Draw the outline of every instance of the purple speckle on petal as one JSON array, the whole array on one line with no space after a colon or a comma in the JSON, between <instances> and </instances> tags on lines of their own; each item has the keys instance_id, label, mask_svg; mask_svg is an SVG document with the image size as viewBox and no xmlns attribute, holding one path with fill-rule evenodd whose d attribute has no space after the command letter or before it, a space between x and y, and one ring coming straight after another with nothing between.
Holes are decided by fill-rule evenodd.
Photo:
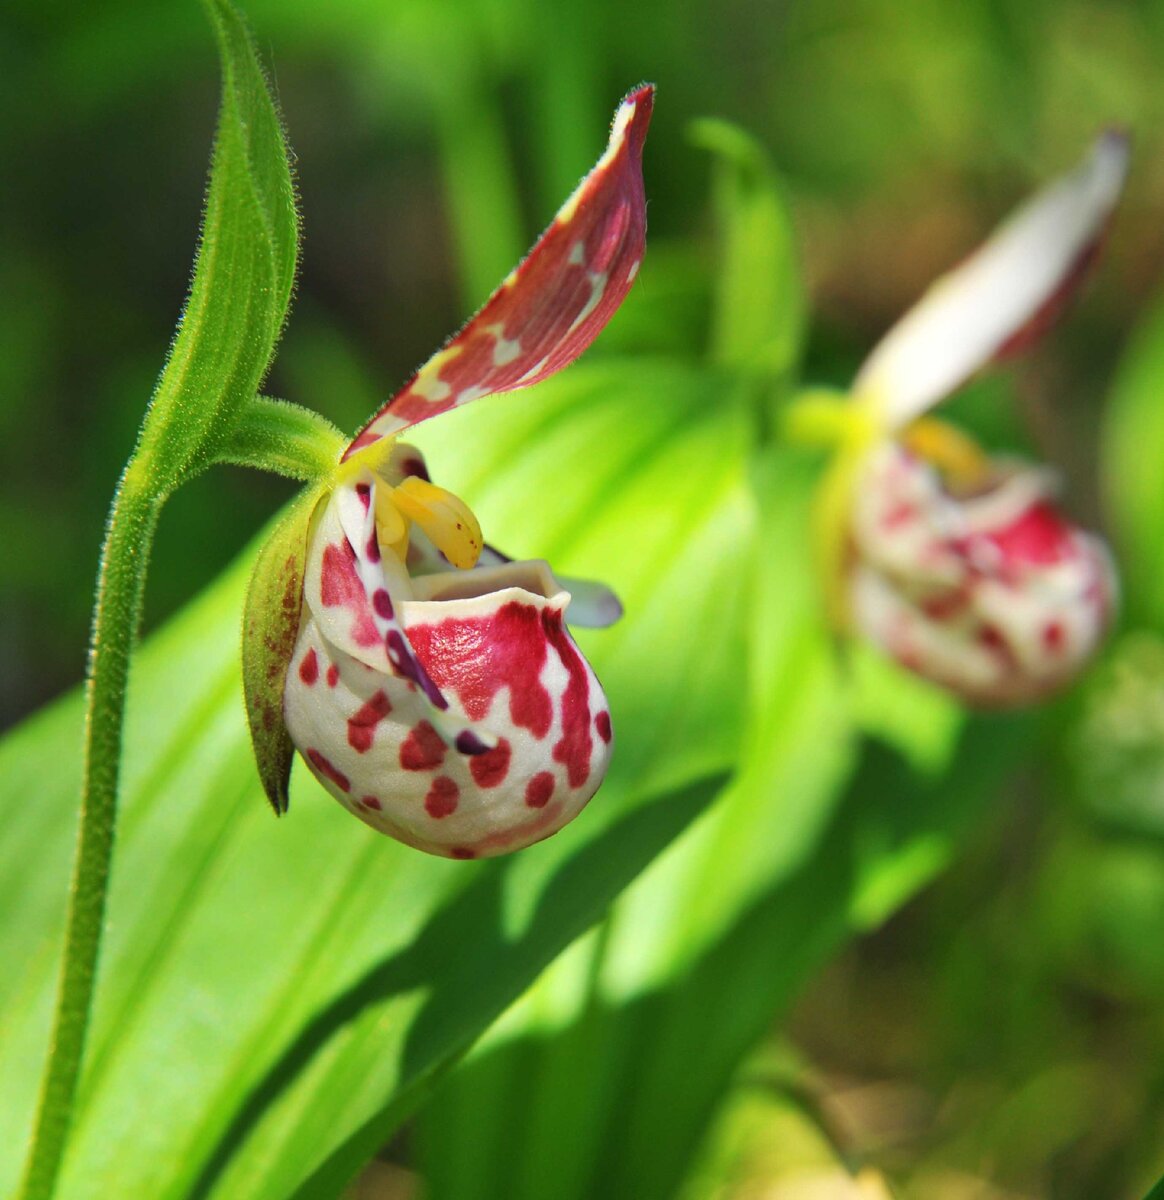
<instances>
[{"instance_id":1,"label":"purple speckle on petal","mask_svg":"<svg viewBox=\"0 0 1164 1200\"><path fill-rule=\"evenodd\" d=\"M391 599L386 589L381 588L376 590L373 594L372 599L373 606L378 615L387 620L392 620L394 611Z\"/></svg>"},{"instance_id":2,"label":"purple speckle on petal","mask_svg":"<svg viewBox=\"0 0 1164 1200\"><path fill-rule=\"evenodd\" d=\"M415 678L415 667L403 637L399 630L392 629L388 632L385 639L386 652L390 661L395 668L409 678Z\"/></svg>"},{"instance_id":3,"label":"purple speckle on petal","mask_svg":"<svg viewBox=\"0 0 1164 1200\"><path fill-rule=\"evenodd\" d=\"M488 748L476 734L470 730L463 730L456 736L455 747L462 755L471 756L481 755L488 752Z\"/></svg>"},{"instance_id":4,"label":"purple speckle on petal","mask_svg":"<svg viewBox=\"0 0 1164 1200\"><path fill-rule=\"evenodd\" d=\"M420 663L414 660L416 672L414 677L425 693L430 702L438 709L445 710L449 707L448 701Z\"/></svg>"},{"instance_id":5,"label":"purple speckle on petal","mask_svg":"<svg viewBox=\"0 0 1164 1200\"><path fill-rule=\"evenodd\" d=\"M390 630L385 638L386 652L391 663L398 672L418 685L424 692L429 701L439 710L446 710L449 706L448 701L430 677L420 662L411 654L401 633L397 630Z\"/></svg>"}]
</instances>

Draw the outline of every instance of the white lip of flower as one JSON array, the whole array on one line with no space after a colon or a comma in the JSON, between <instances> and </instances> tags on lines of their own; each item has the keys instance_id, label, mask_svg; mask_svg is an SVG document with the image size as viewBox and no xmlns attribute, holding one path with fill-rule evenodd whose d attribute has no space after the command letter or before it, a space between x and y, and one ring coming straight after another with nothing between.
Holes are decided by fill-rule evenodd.
<instances>
[{"instance_id":1,"label":"white lip of flower","mask_svg":"<svg viewBox=\"0 0 1164 1200\"><path fill-rule=\"evenodd\" d=\"M1070 525L1052 505L1054 482L1048 471L1006 463L981 496L963 499L949 494L935 469L890 442L871 453L861 486L862 502L854 516L850 597L855 625L904 666L979 706L1004 706L1035 702L1070 681L1095 653L1114 609L1116 585L1111 559L1101 539Z\"/></svg>"},{"instance_id":2,"label":"white lip of flower","mask_svg":"<svg viewBox=\"0 0 1164 1200\"><path fill-rule=\"evenodd\" d=\"M472 519L454 497L425 489L449 527L436 532L444 550L416 523L395 523L387 513L397 490L409 480L392 469L400 457L421 465L419 451L395 444L388 464L376 472L361 470L318 508L310 534L304 583L305 610L287 677L284 711L288 729L313 772L331 793L367 824L421 850L461 858L484 857L522 847L557 830L579 812L604 777L612 746L608 707L597 679L564 627L571 586L584 594L572 614L577 624L605 625L622 611L607 588L559 580L544 561L512 562L486 549L484 565L460 570L448 562L449 538Z\"/></svg>"},{"instance_id":3,"label":"white lip of flower","mask_svg":"<svg viewBox=\"0 0 1164 1200\"><path fill-rule=\"evenodd\" d=\"M609 708L597 679L565 628L566 607L577 625L607 626L622 614L618 599L602 584L558 579L543 561L514 562L485 544L475 517L459 498L431 483L420 452L396 439L405 429L488 394L528 387L567 365L593 341L627 294L641 262L646 234L641 155L654 97L649 84L628 95L616 113L607 149L529 254L479 311L355 437L309 521L293 527L301 557L273 551L273 564L288 590L275 592L289 616L272 628L247 618L248 638L257 648L248 704L263 783L277 811L285 810L291 746L262 739L278 703L286 732L319 782L364 823L419 849L456 859L504 854L551 835L577 814L602 782L613 746ZM272 702L270 679L280 673L281 697ZM270 608L271 586L259 590Z\"/></svg>"},{"instance_id":4,"label":"white lip of flower","mask_svg":"<svg viewBox=\"0 0 1164 1200\"><path fill-rule=\"evenodd\" d=\"M1126 137L1110 130L1099 138L1082 164L1024 204L970 259L936 282L875 348L856 377L849 406L850 442L838 458L823 514L825 570L844 598L833 597L836 613L912 671L946 687L969 703L994 706L1028 703L1069 682L1095 652L1113 613L1117 588L1112 561L1101 539L1077 529L1054 506L1055 474L1012 460L990 459L965 435L923 415L985 365L1021 351L1055 320L1094 259L1123 186L1129 154Z\"/></svg>"}]
</instances>

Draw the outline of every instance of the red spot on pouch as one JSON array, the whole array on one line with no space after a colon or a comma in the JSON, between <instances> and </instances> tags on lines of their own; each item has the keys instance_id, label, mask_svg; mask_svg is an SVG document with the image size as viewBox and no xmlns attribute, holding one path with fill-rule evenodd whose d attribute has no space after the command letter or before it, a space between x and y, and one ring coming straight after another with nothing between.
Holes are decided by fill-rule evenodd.
<instances>
[{"instance_id":1,"label":"red spot on pouch","mask_svg":"<svg viewBox=\"0 0 1164 1200\"><path fill-rule=\"evenodd\" d=\"M598 734L605 743L610 743L612 736L612 730L610 712L603 710L598 712L595 718L595 723Z\"/></svg>"},{"instance_id":2,"label":"red spot on pouch","mask_svg":"<svg viewBox=\"0 0 1164 1200\"><path fill-rule=\"evenodd\" d=\"M528 782L525 791L525 804L531 808L542 808L547 804L553 793L555 785L554 775L547 771L536 773Z\"/></svg>"},{"instance_id":3,"label":"red spot on pouch","mask_svg":"<svg viewBox=\"0 0 1164 1200\"><path fill-rule=\"evenodd\" d=\"M465 847L453 847L450 851L450 856L455 859L462 860L473 860L477 855L473 849Z\"/></svg>"},{"instance_id":4,"label":"red spot on pouch","mask_svg":"<svg viewBox=\"0 0 1164 1200\"><path fill-rule=\"evenodd\" d=\"M585 663L563 627L562 611L511 601L487 617L449 618L436 624L409 626L409 641L438 688L455 693L472 721L484 720L499 689L509 688L509 716L515 725L529 730L539 740L548 734L553 722L553 700L540 678L551 646L569 675L562 699L562 736L553 749L554 760L566 765L570 787L580 787L589 776L592 741L590 730L589 679Z\"/></svg>"},{"instance_id":5,"label":"red spot on pouch","mask_svg":"<svg viewBox=\"0 0 1164 1200\"><path fill-rule=\"evenodd\" d=\"M353 619L351 635L359 646L369 646L379 643L380 637L368 605L368 599L356 569L355 554L350 544L345 540L340 544L330 543L324 547L321 569L320 597L324 607L343 607L351 612Z\"/></svg>"},{"instance_id":6,"label":"red spot on pouch","mask_svg":"<svg viewBox=\"0 0 1164 1200\"><path fill-rule=\"evenodd\" d=\"M1065 642L1065 631L1063 625L1057 621L1051 621L1046 624L1042 631L1042 642L1045 649L1053 653L1058 653L1063 650Z\"/></svg>"},{"instance_id":7,"label":"red spot on pouch","mask_svg":"<svg viewBox=\"0 0 1164 1200\"><path fill-rule=\"evenodd\" d=\"M1050 503L1040 502L1030 506L1011 524L986 536L999 548L1007 562L1017 565L1053 565L1074 556L1075 550L1072 527Z\"/></svg>"},{"instance_id":8,"label":"red spot on pouch","mask_svg":"<svg viewBox=\"0 0 1164 1200\"><path fill-rule=\"evenodd\" d=\"M570 677L562 696L562 737L553 749L553 759L566 766L569 785L573 788L581 787L589 777L593 742L590 731L589 678L584 660L564 629L560 613L543 613L547 637L557 652Z\"/></svg>"},{"instance_id":9,"label":"red spot on pouch","mask_svg":"<svg viewBox=\"0 0 1164 1200\"><path fill-rule=\"evenodd\" d=\"M544 738L552 725L553 707L549 693L539 680L547 656L547 645L538 608L512 600L487 617L448 618L436 624L410 626L407 634L416 654L439 689L454 691L471 720L480 721L487 715L497 691L508 686L510 718L516 726L530 730L536 738Z\"/></svg>"},{"instance_id":10,"label":"red spot on pouch","mask_svg":"<svg viewBox=\"0 0 1164 1200\"><path fill-rule=\"evenodd\" d=\"M991 624L983 624L978 630L977 641L984 648L994 653L1006 670L1013 671L1018 670L1018 663L1013 650L1002 632L995 626Z\"/></svg>"},{"instance_id":11,"label":"red spot on pouch","mask_svg":"<svg viewBox=\"0 0 1164 1200\"><path fill-rule=\"evenodd\" d=\"M468 760L471 773L477 785L482 788L492 788L502 783L508 774L511 756L511 745L507 739L500 738L496 747L482 754L470 756Z\"/></svg>"},{"instance_id":12,"label":"red spot on pouch","mask_svg":"<svg viewBox=\"0 0 1164 1200\"><path fill-rule=\"evenodd\" d=\"M318 661L315 649L312 646L302 660L299 667L299 677L305 685L310 686L314 684L318 677Z\"/></svg>"},{"instance_id":13,"label":"red spot on pouch","mask_svg":"<svg viewBox=\"0 0 1164 1200\"><path fill-rule=\"evenodd\" d=\"M438 776L433 781L425 798L425 808L429 815L435 819L441 819L455 812L459 798L459 788L455 781L446 776Z\"/></svg>"},{"instance_id":14,"label":"red spot on pouch","mask_svg":"<svg viewBox=\"0 0 1164 1200\"><path fill-rule=\"evenodd\" d=\"M884 515L881 522L882 528L887 531L891 531L912 520L917 515L917 510L914 504L910 502L901 502Z\"/></svg>"},{"instance_id":15,"label":"red spot on pouch","mask_svg":"<svg viewBox=\"0 0 1164 1200\"><path fill-rule=\"evenodd\" d=\"M970 601L970 593L963 589L927 598L920 605L922 611L930 619L937 622L943 622L953 617L965 609Z\"/></svg>"},{"instance_id":16,"label":"red spot on pouch","mask_svg":"<svg viewBox=\"0 0 1164 1200\"><path fill-rule=\"evenodd\" d=\"M418 771L433 769L442 764L446 751L446 745L429 722L422 721L412 729L400 748L400 763L405 770Z\"/></svg>"},{"instance_id":17,"label":"red spot on pouch","mask_svg":"<svg viewBox=\"0 0 1164 1200\"><path fill-rule=\"evenodd\" d=\"M360 802L365 808L373 810L380 811L382 807L380 800L375 796L364 796Z\"/></svg>"},{"instance_id":18,"label":"red spot on pouch","mask_svg":"<svg viewBox=\"0 0 1164 1200\"><path fill-rule=\"evenodd\" d=\"M309 760L319 773L332 782L344 792L350 791L350 782L347 776L340 771L321 753L315 749L308 749L307 756Z\"/></svg>"},{"instance_id":19,"label":"red spot on pouch","mask_svg":"<svg viewBox=\"0 0 1164 1200\"><path fill-rule=\"evenodd\" d=\"M365 753L371 748L376 725L390 713L391 705L384 691L377 691L347 722L347 735L349 744L360 753Z\"/></svg>"}]
</instances>

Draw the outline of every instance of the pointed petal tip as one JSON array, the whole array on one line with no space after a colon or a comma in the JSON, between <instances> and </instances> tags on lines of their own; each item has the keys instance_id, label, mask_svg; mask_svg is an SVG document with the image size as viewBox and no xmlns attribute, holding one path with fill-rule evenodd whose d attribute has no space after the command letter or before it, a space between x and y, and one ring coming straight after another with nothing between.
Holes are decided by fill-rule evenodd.
<instances>
[{"instance_id":1,"label":"pointed petal tip","mask_svg":"<svg viewBox=\"0 0 1164 1200\"><path fill-rule=\"evenodd\" d=\"M1130 128L1120 123L1112 123L1102 129L1096 140L1096 149L1105 153L1122 154L1125 158L1130 152L1132 140L1132 134Z\"/></svg>"},{"instance_id":2,"label":"pointed petal tip","mask_svg":"<svg viewBox=\"0 0 1164 1200\"><path fill-rule=\"evenodd\" d=\"M567 199L527 256L508 276L480 310L367 424L345 451L345 459L383 438L483 396L532 386L569 364L594 341L629 291L641 263L645 246L646 214L642 167L642 152L653 109L655 86L645 82L630 92L615 112L608 143L600 158Z\"/></svg>"},{"instance_id":3,"label":"pointed petal tip","mask_svg":"<svg viewBox=\"0 0 1164 1200\"><path fill-rule=\"evenodd\" d=\"M1131 132L1126 126L1113 125L1105 128L1096 138L1092 149L1090 168L1101 179L1104 193L1110 196L1112 204L1123 188L1129 167L1132 144Z\"/></svg>"},{"instance_id":4,"label":"pointed petal tip","mask_svg":"<svg viewBox=\"0 0 1164 1200\"><path fill-rule=\"evenodd\" d=\"M622 100L612 123L613 135L618 136L620 121L629 121L629 132L637 146L641 148L653 111L656 85L652 83L644 83L631 90Z\"/></svg>"},{"instance_id":5,"label":"pointed petal tip","mask_svg":"<svg viewBox=\"0 0 1164 1200\"><path fill-rule=\"evenodd\" d=\"M1073 181L1080 190L1092 189L1096 203L1113 206L1125 183L1130 160L1132 141L1130 130L1126 126L1114 124L1102 128L1092 141L1089 151L1074 173L1063 180L1067 185Z\"/></svg>"}]
</instances>

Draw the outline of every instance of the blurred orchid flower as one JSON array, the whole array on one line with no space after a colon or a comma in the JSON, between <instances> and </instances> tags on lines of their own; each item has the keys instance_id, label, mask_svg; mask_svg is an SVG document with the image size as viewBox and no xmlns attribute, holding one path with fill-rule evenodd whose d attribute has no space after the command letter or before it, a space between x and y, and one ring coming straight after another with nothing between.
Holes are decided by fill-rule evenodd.
<instances>
[{"instance_id":1,"label":"blurred orchid flower","mask_svg":"<svg viewBox=\"0 0 1164 1200\"><path fill-rule=\"evenodd\" d=\"M857 376L844 416L843 447L822 491L819 514L833 616L864 634L906 667L975 704L994 706L1030 703L1071 680L1096 650L1112 615L1117 586L1112 561L1101 539L1074 526L1055 504L1057 478L1045 468L987 455L965 434L924 414L984 366L1025 348L1054 322L1093 262L1127 174L1128 146L1125 136L1109 131L1098 139L1083 164L1029 200L968 260L938 281L875 348Z\"/></svg>"},{"instance_id":2,"label":"blurred orchid flower","mask_svg":"<svg viewBox=\"0 0 1164 1200\"><path fill-rule=\"evenodd\" d=\"M462 859L509 852L550 835L578 814L604 778L612 746L610 714L600 684L565 627L566 610L577 624L607 626L622 614L617 598L602 585L559 579L544 561L515 562L485 545L477 520L462 500L432 483L418 450L397 439L412 426L484 396L531 386L566 366L591 344L624 299L639 269L646 238L641 156L653 104L653 87L643 86L626 97L615 115L608 148L531 251L480 310L370 421L349 445L327 489L299 523L302 562L270 553L294 614L271 642L267 674L283 675L281 695L264 702L261 685L250 703L253 730L280 720L314 775L333 796L372 827L428 852ZM290 751L260 757L260 772L276 810L285 810Z\"/></svg>"}]
</instances>

